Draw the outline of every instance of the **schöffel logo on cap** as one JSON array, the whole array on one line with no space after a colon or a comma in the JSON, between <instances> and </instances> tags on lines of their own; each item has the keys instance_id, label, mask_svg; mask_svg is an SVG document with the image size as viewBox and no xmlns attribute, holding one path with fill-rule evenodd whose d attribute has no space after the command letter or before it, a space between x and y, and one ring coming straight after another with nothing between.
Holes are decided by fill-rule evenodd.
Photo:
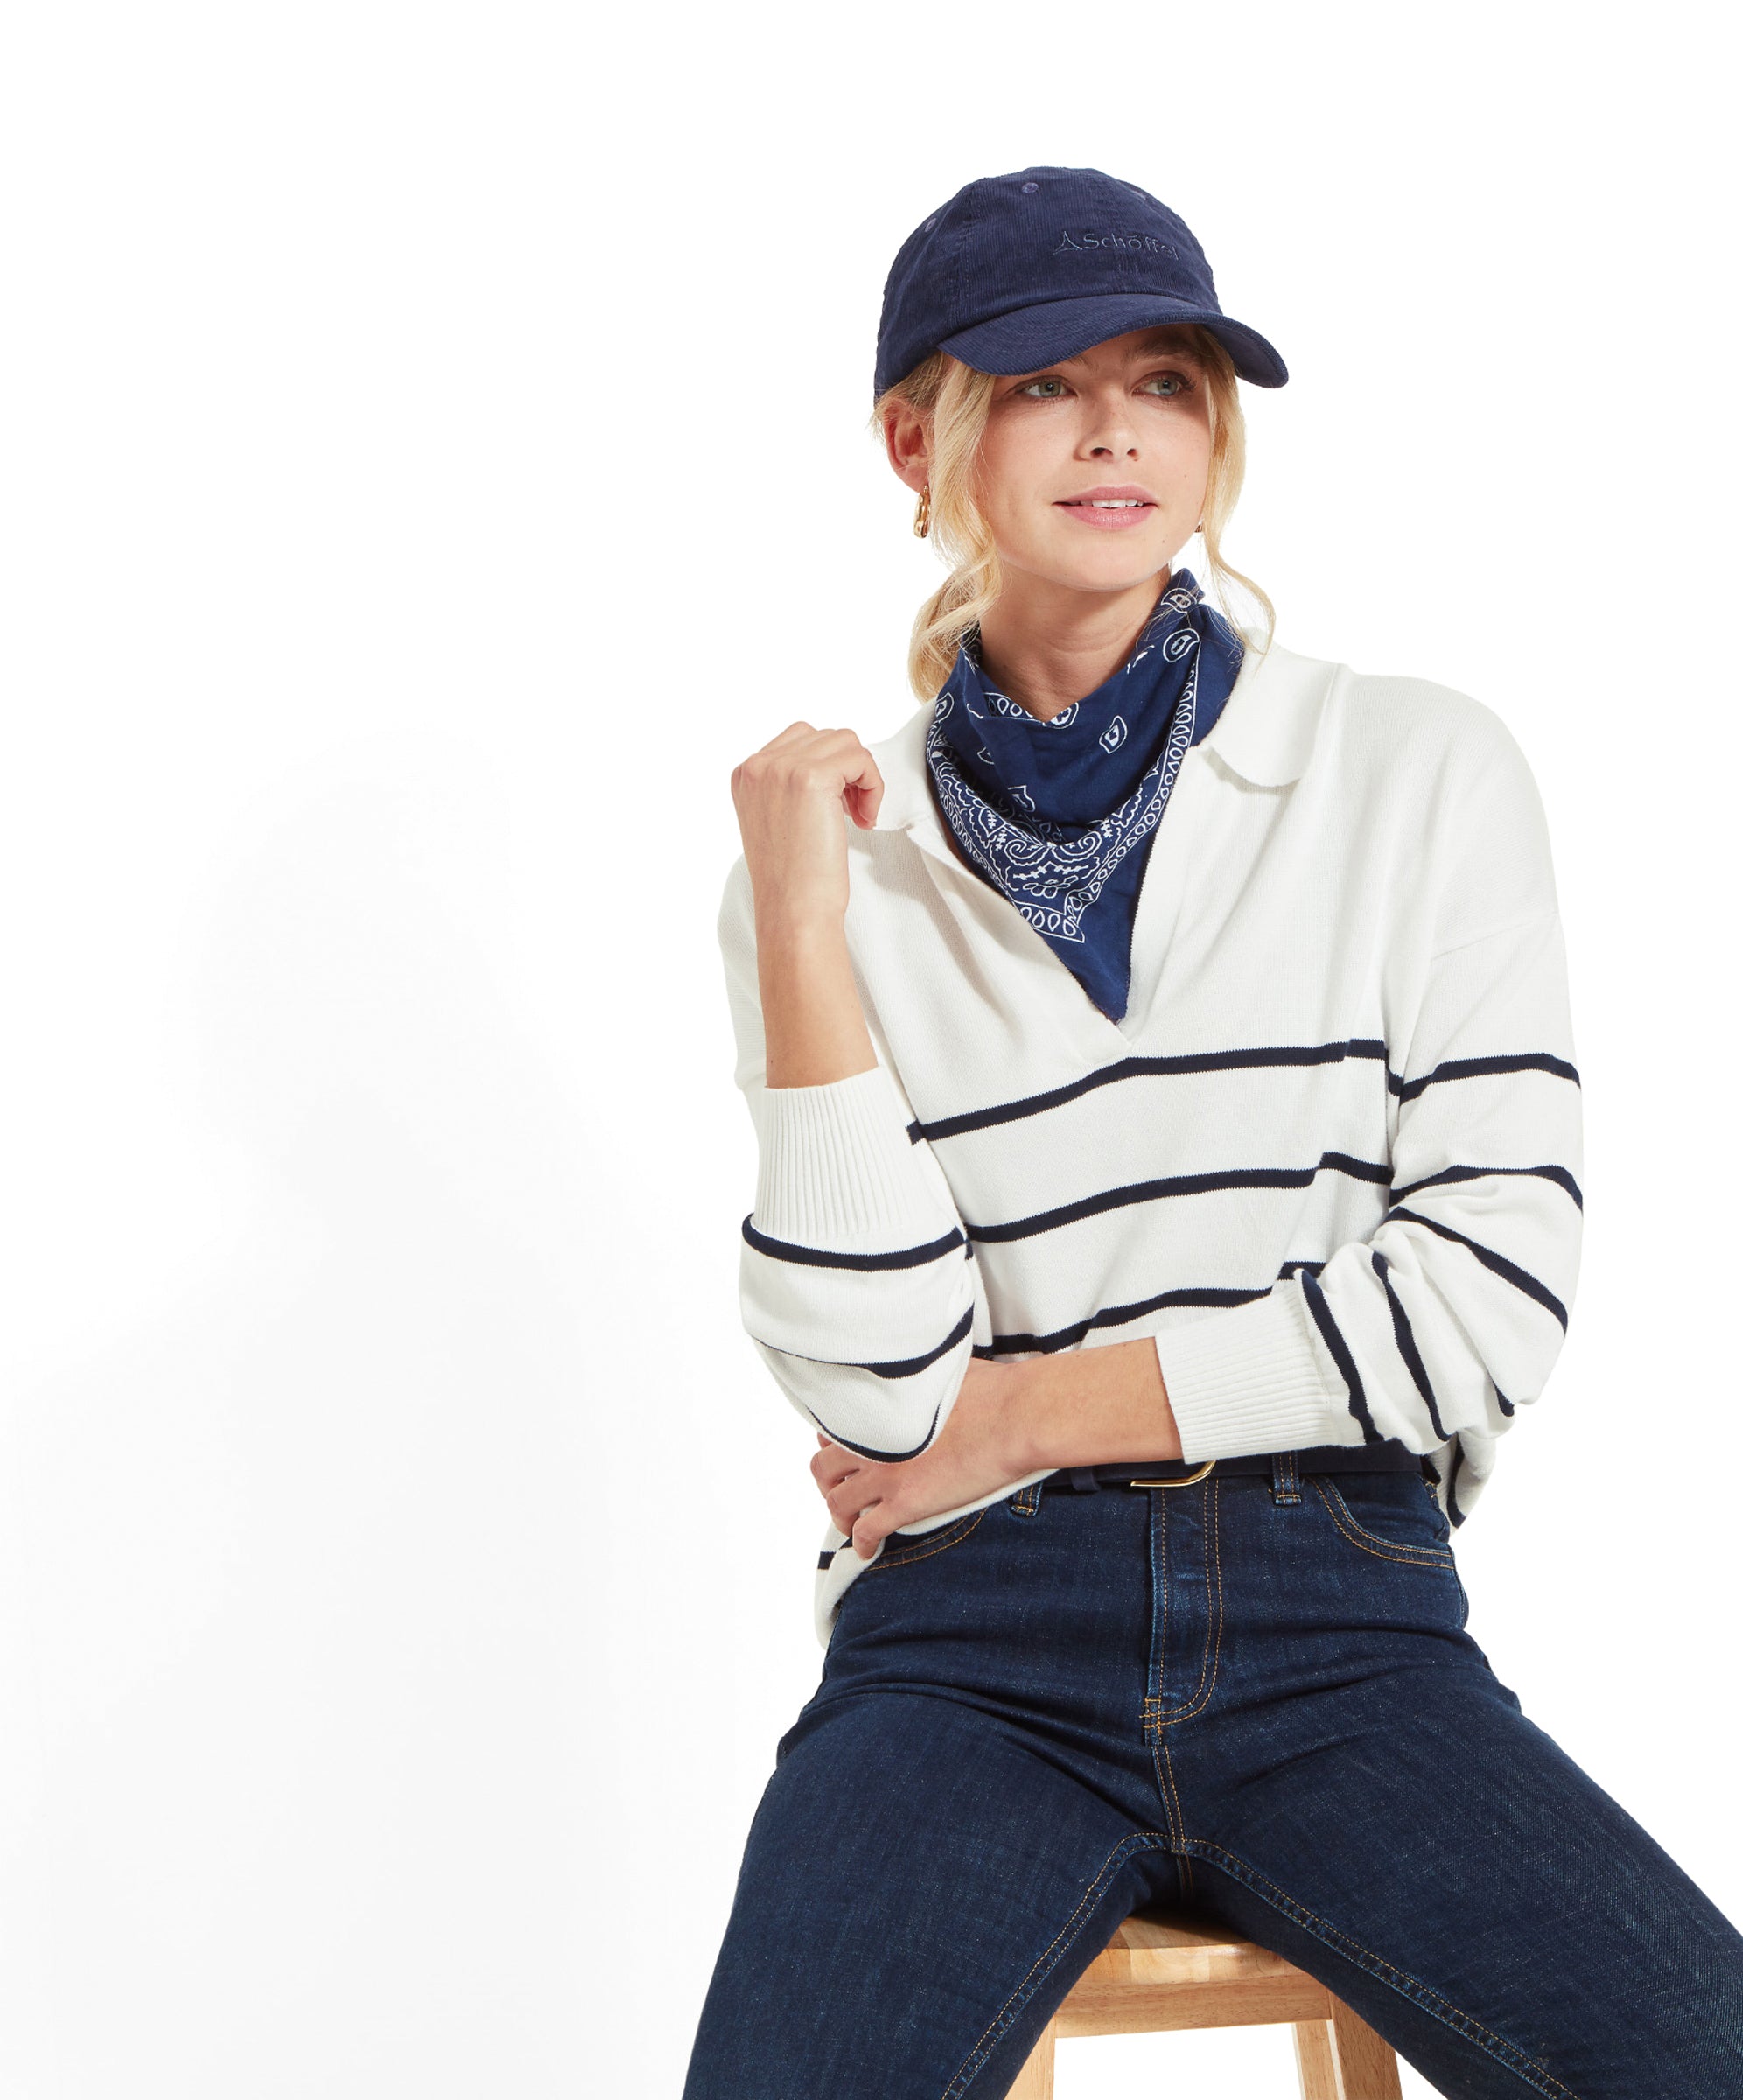
<instances>
[{"instance_id":1,"label":"sch\u00f6ffel logo on cap","mask_svg":"<svg viewBox=\"0 0 1743 2100\"><path fill-rule=\"evenodd\" d=\"M1178 249L1152 234L1107 233L1087 231L1072 232L1061 228L1059 246L1050 252L1054 255L1106 248L1131 250L1178 256Z\"/></svg>"}]
</instances>

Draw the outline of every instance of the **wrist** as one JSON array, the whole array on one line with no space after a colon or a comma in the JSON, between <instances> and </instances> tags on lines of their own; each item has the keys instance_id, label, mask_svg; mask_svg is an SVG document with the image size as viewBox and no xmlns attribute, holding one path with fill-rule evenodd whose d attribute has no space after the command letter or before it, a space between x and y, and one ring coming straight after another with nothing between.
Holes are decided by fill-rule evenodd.
<instances>
[{"instance_id":1,"label":"wrist","mask_svg":"<svg viewBox=\"0 0 1743 2100\"><path fill-rule=\"evenodd\" d=\"M808 907L790 911L759 906L756 924L758 986L765 1036L765 1087L773 1089L829 1083L871 1070L878 1061L861 1004L843 920Z\"/></svg>"},{"instance_id":2,"label":"wrist","mask_svg":"<svg viewBox=\"0 0 1743 2100\"><path fill-rule=\"evenodd\" d=\"M1134 1341L1028 1359L1012 1368L1020 1380L1011 1414L1026 1472L1090 1463L1167 1460L1180 1456L1180 1442L1152 1337Z\"/></svg>"},{"instance_id":3,"label":"wrist","mask_svg":"<svg viewBox=\"0 0 1743 2100\"><path fill-rule=\"evenodd\" d=\"M1012 1367L1014 1382L1012 1404L1007 1410L1012 1443L1011 1456L1014 1473L1030 1473L1069 1462L1060 1455L1060 1390L1059 1368L1064 1359L1045 1356L1026 1360Z\"/></svg>"},{"instance_id":4,"label":"wrist","mask_svg":"<svg viewBox=\"0 0 1743 2100\"><path fill-rule=\"evenodd\" d=\"M754 928L759 950L778 948L803 951L845 942L845 910L806 896L759 897L754 903Z\"/></svg>"}]
</instances>

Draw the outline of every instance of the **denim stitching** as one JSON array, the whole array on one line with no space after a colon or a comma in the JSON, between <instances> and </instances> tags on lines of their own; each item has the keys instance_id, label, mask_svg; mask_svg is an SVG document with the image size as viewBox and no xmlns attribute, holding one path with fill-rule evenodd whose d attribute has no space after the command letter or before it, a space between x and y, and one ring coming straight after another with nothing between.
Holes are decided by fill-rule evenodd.
<instances>
[{"instance_id":1,"label":"denim stitching","mask_svg":"<svg viewBox=\"0 0 1743 2100\"><path fill-rule=\"evenodd\" d=\"M1420 1567L1450 1569L1453 1564L1452 1550L1446 1547L1417 1547L1382 1538L1362 1527L1334 1486L1316 1479L1313 1483L1340 1532L1352 1543L1375 1557Z\"/></svg>"},{"instance_id":2,"label":"denim stitching","mask_svg":"<svg viewBox=\"0 0 1743 2100\"><path fill-rule=\"evenodd\" d=\"M1172 1795L1168 1778L1165 1772L1162 1759L1162 1745L1159 1740L1152 1744L1152 1754L1158 1796L1168 1828L1169 1849L1175 1852L1178 1860L1178 1843L1183 1833L1178 1813L1178 1803Z\"/></svg>"},{"instance_id":3,"label":"denim stitching","mask_svg":"<svg viewBox=\"0 0 1743 2100\"><path fill-rule=\"evenodd\" d=\"M1186 1824L1180 1815L1180 1797L1172 1790L1172 1776L1161 1769L1161 1755L1166 1748L1165 1743L1151 1743L1151 1762L1155 1768L1155 1788L1161 1802L1161 1819L1167 1826L1167 1851L1178 1853L1178 1848L1186 1834Z\"/></svg>"},{"instance_id":4,"label":"denim stitching","mask_svg":"<svg viewBox=\"0 0 1743 2100\"><path fill-rule=\"evenodd\" d=\"M1435 1544L1420 1546L1390 1539L1368 1529L1354 1515L1334 1480L1315 1482L1321 1493L1335 1503L1337 1513L1363 1541L1372 1543L1390 1551L1438 1557L1450 1560L1452 1555L1450 1545Z\"/></svg>"},{"instance_id":5,"label":"denim stitching","mask_svg":"<svg viewBox=\"0 0 1743 2100\"><path fill-rule=\"evenodd\" d=\"M1158 1777L1166 1768L1166 1795L1172 1798L1172 1814L1168 1810L1168 1802L1165 1799L1165 1813L1170 1822L1172 1836L1183 1841L1185 1837L1185 1820L1176 1778L1172 1769L1171 1746L1165 1734L1152 1749L1152 1760L1158 1763ZM1189 1901L1194 1890L1191 1858L1178 1845L1173 1848L1173 1856L1183 1900Z\"/></svg>"},{"instance_id":6,"label":"denim stitching","mask_svg":"<svg viewBox=\"0 0 1743 2100\"><path fill-rule=\"evenodd\" d=\"M1413 2002L1553 2100L1578 2100L1577 2096L1539 2063L1453 2006L1418 1979L1400 1970L1307 1908L1233 1853L1210 1841L1182 1838L1180 1843L1186 1849L1222 1867L1280 1913Z\"/></svg>"},{"instance_id":7,"label":"denim stitching","mask_svg":"<svg viewBox=\"0 0 1743 2100\"><path fill-rule=\"evenodd\" d=\"M1172 1710L1166 1708L1161 1692L1152 1695L1146 1693L1144 1703L1146 1727L1163 1726L1167 1718L1187 1710L1204 1690L1211 1649L1211 1564L1208 1551L1206 1578L1207 1628L1199 1682L1193 1693ZM1158 1523L1162 1534L1163 1576L1162 1660L1156 1679L1161 1684L1168 1659L1166 1636L1168 1604L1172 1584L1167 1557L1167 1503L1164 1501L1156 1503Z\"/></svg>"},{"instance_id":8,"label":"denim stitching","mask_svg":"<svg viewBox=\"0 0 1743 2100\"><path fill-rule=\"evenodd\" d=\"M1168 1617L1172 1584L1168 1564L1166 1503L1154 1491L1145 1496L1150 1506L1149 1533L1152 1580L1152 1645L1147 1682L1153 1680L1158 1684L1158 1694L1144 1693L1141 1712L1144 1732L1149 1735L1152 1708L1160 1703L1159 1689L1166 1670ZM1154 1608L1154 1578L1159 1569L1161 1601L1159 1614Z\"/></svg>"},{"instance_id":9,"label":"denim stitching","mask_svg":"<svg viewBox=\"0 0 1743 2100\"><path fill-rule=\"evenodd\" d=\"M986 1513L983 1508L946 1528L944 1536L914 1550L897 1549L892 1557L888 1548L863 1572L869 1574L886 1566L901 1566L945 1550L964 1539Z\"/></svg>"},{"instance_id":10,"label":"denim stitching","mask_svg":"<svg viewBox=\"0 0 1743 2100\"><path fill-rule=\"evenodd\" d=\"M1162 1728L1194 1718L1208 1703L1214 1693L1219 1668L1224 1620L1220 1562L1220 1482L1211 1480L1206 1497L1208 1539L1207 1581L1208 1624L1205 1656L1199 1685L1185 1704L1168 1711L1161 1710L1159 1698L1145 1697L1146 1725Z\"/></svg>"},{"instance_id":11,"label":"denim stitching","mask_svg":"<svg viewBox=\"0 0 1743 2100\"><path fill-rule=\"evenodd\" d=\"M984 2066L1000 2034L1011 2025L1015 2013L1032 1994L1045 1973L1054 1966L1080 1932L1111 1872L1136 1851L1152 1849L1175 1850L1166 1833L1139 1830L1130 1833L1110 1852L1084 1893L1074 1912L1034 1963L969 2054L940 2100L956 2100Z\"/></svg>"}]
</instances>

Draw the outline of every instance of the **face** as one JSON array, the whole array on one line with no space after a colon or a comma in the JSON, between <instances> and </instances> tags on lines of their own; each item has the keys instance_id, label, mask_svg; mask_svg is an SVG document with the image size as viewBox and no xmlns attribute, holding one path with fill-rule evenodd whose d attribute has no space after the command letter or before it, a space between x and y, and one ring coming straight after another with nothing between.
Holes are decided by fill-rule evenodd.
<instances>
[{"instance_id":1,"label":"face","mask_svg":"<svg viewBox=\"0 0 1743 2100\"><path fill-rule=\"evenodd\" d=\"M980 501L1005 570L1059 588L1096 593L1126 592L1166 570L1198 527L1206 494L1211 449L1207 374L1180 329L1155 329L1121 335L1038 372L997 380L978 462ZM892 432L892 462L916 488L925 480L923 448L907 463L900 458ZM921 469L914 481L904 465Z\"/></svg>"}]
</instances>

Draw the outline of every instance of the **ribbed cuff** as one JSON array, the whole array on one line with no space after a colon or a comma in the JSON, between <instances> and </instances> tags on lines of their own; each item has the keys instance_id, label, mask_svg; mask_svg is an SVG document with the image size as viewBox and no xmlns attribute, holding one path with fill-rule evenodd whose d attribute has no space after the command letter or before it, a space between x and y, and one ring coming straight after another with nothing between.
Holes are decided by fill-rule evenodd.
<instances>
[{"instance_id":1,"label":"ribbed cuff","mask_svg":"<svg viewBox=\"0 0 1743 2100\"><path fill-rule=\"evenodd\" d=\"M1279 1282L1264 1298L1156 1334L1155 1340L1165 1383L1187 1461L1362 1441L1361 1428L1349 1411L1341 1377L1328 1379L1298 1284Z\"/></svg>"},{"instance_id":2,"label":"ribbed cuff","mask_svg":"<svg viewBox=\"0 0 1743 2100\"><path fill-rule=\"evenodd\" d=\"M842 1250L886 1250L937 1235L948 1225L909 1137L902 1104L882 1064L827 1084L762 1089L758 1100L759 1174L752 1221L760 1230L804 1245Z\"/></svg>"}]
</instances>

